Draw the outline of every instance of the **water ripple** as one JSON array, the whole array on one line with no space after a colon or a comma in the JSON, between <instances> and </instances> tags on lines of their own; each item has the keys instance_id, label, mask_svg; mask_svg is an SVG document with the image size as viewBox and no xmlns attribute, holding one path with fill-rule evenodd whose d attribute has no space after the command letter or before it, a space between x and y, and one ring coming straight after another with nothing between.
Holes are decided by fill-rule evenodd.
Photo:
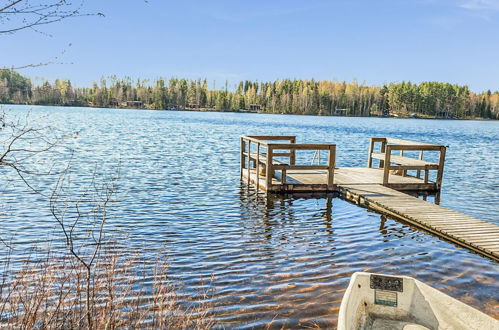
<instances>
[{"instance_id":1,"label":"water ripple","mask_svg":"<svg viewBox=\"0 0 499 330\"><path fill-rule=\"evenodd\" d=\"M151 261L155 260L158 250L164 249L169 253L171 277L182 281L184 292L194 295L209 284L216 292L208 298L213 306L217 327L256 328L267 326L271 328L312 326L333 327L336 323L340 303L351 274L356 270L413 276L498 318L499 271L496 263L410 226L376 214L336 198L303 199L272 196L268 198L239 182L239 134L297 134L300 141L337 143L338 147L338 165L365 166L369 136L388 136L427 141L449 145L442 197L443 205L499 224L499 184L497 176L499 169L499 126L498 122L433 121L362 118L331 118L211 113L143 111L37 107L32 109L33 117L50 114L55 126L82 132L68 143L68 147L76 151L74 181L79 185L87 184L96 166L102 174L113 173L121 163L120 203L113 205L108 229L127 236L126 246L139 249ZM12 260L21 261L36 246L43 252L48 241L56 242L59 234L49 212L47 200L29 192L15 177L5 174L9 184L2 186L1 238L10 237L17 248ZM54 183L50 178L30 178L42 190L49 191ZM12 107L16 113L22 113L26 107ZM63 162L68 154L61 153L59 161ZM151 280L144 280L141 285L151 285ZM205 283L213 274L214 282Z\"/></svg>"}]
</instances>

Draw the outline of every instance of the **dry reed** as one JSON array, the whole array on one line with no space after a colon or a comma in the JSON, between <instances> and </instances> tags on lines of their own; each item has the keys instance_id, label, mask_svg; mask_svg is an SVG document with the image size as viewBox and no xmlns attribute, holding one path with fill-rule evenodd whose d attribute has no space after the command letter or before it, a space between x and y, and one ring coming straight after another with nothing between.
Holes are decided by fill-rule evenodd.
<instances>
[{"instance_id":1,"label":"dry reed","mask_svg":"<svg viewBox=\"0 0 499 330\"><path fill-rule=\"evenodd\" d=\"M210 319L207 292L203 292L194 297L178 294L179 291L168 277L168 264L165 258L158 257L155 262L145 263L138 253L130 254L115 248L105 248L99 256L91 274L90 284L87 288L87 269L71 255L54 255L35 262L28 260L15 272L6 260L4 267L3 280L0 284L0 327L30 329L34 328L47 329L97 329L142 328L206 329L212 327L213 323Z\"/></svg>"}]
</instances>

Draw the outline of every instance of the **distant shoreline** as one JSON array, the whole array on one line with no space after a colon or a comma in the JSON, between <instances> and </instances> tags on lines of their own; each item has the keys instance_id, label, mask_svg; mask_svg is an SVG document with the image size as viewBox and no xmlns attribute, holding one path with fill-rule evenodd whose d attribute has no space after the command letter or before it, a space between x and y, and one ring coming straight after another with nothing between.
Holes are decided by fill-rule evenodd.
<instances>
[{"instance_id":1,"label":"distant shoreline","mask_svg":"<svg viewBox=\"0 0 499 330\"><path fill-rule=\"evenodd\" d=\"M440 120L444 120L448 121L455 120L460 121L465 120L488 121L499 121L499 120L495 119L477 117L457 118L448 118L425 116L419 114L415 117L408 115L399 114L390 116L351 116L329 115L312 114L290 113L267 112L261 111L259 112L243 110L226 110L206 108L192 109L158 109L152 108L112 107L87 106L73 105L54 105L24 104L4 103L0 103L0 106L21 106L44 107L80 108L101 109L126 110L147 111L169 111L184 112L231 113L254 114L279 115L293 115L300 116L323 117L333 117L356 118L372 118L395 119L417 119Z\"/></svg>"}]
</instances>

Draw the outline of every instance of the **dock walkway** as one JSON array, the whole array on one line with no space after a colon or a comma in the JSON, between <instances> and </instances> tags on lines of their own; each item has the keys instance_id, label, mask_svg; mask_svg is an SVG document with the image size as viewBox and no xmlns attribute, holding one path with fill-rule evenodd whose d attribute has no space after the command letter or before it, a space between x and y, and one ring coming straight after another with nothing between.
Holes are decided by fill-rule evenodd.
<instances>
[{"instance_id":1,"label":"dock walkway","mask_svg":"<svg viewBox=\"0 0 499 330\"><path fill-rule=\"evenodd\" d=\"M403 192L435 193L439 196L442 181L446 147L444 146L397 139L381 138L371 138L367 166L363 168L347 167L335 168L336 145L330 144L296 144L295 136L242 136L241 141L241 178L257 185L258 189L274 193L330 193L334 192L346 199L359 205L408 223L499 262L499 226L419 199ZM317 164L297 164L297 152L314 151L319 155ZM424 160L424 153L436 152L439 156L430 161ZM320 165L320 151L327 154L327 164ZM435 180L431 181L430 171L435 171ZM417 153L417 159L412 158L406 153ZM399 151L399 155L392 155L392 151ZM374 160L378 160L378 167L374 167ZM376 150L376 143L380 143L379 150ZM280 141L272 144L268 141ZM439 203L439 197L434 200Z\"/></svg>"},{"instance_id":2,"label":"dock walkway","mask_svg":"<svg viewBox=\"0 0 499 330\"><path fill-rule=\"evenodd\" d=\"M400 220L404 221L422 229L493 259L499 262L499 226L493 224L429 202L424 201L401 192L376 184L366 185L339 185L338 188L341 195L345 198L359 205Z\"/></svg>"}]
</instances>

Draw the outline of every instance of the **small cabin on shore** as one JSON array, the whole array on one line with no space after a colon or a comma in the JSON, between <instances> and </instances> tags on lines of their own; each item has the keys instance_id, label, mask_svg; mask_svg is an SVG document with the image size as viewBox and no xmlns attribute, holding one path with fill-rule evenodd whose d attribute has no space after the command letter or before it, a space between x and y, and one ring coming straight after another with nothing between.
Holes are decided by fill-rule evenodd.
<instances>
[{"instance_id":1,"label":"small cabin on shore","mask_svg":"<svg viewBox=\"0 0 499 330\"><path fill-rule=\"evenodd\" d=\"M136 100L134 101L126 101L126 106L132 108L142 108L144 105L145 104L141 101Z\"/></svg>"},{"instance_id":2,"label":"small cabin on shore","mask_svg":"<svg viewBox=\"0 0 499 330\"><path fill-rule=\"evenodd\" d=\"M248 111L253 112L257 112L261 111L261 107L262 108L260 104L250 104L248 110Z\"/></svg>"},{"instance_id":3,"label":"small cabin on shore","mask_svg":"<svg viewBox=\"0 0 499 330\"><path fill-rule=\"evenodd\" d=\"M348 112L349 109L345 108L335 108L334 113L333 111L332 115L337 116L346 116Z\"/></svg>"},{"instance_id":4,"label":"small cabin on shore","mask_svg":"<svg viewBox=\"0 0 499 330\"><path fill-rule=\"evenodd\" d=\"M390 111L389 109L385 109L383 110L374 112L370 112L370 116L385 117L390 117Z\"/></svg>"},{"instance_id":5,"label":"small cabin on shore","mask_svg":"<svg viewBox=\"0 0 499 330\"><path fill-rule=\"evenodd\" d=\"M452 112L450 111L439 111L434 115L438 118L445 119L453 119L455 118Z\"/></svg>"},{"instance_id":6,"label":"small cabin on shore","mask_svg":"<svg viewBox=\"0 0 499 330\"><path fill-rule=\"evenodd\" d=\"M114 107L120 106L119 105L119 103L116 98L112 98L111 100L110 98L109 105L109 106Z\"/></svg>"}]
</instances>

